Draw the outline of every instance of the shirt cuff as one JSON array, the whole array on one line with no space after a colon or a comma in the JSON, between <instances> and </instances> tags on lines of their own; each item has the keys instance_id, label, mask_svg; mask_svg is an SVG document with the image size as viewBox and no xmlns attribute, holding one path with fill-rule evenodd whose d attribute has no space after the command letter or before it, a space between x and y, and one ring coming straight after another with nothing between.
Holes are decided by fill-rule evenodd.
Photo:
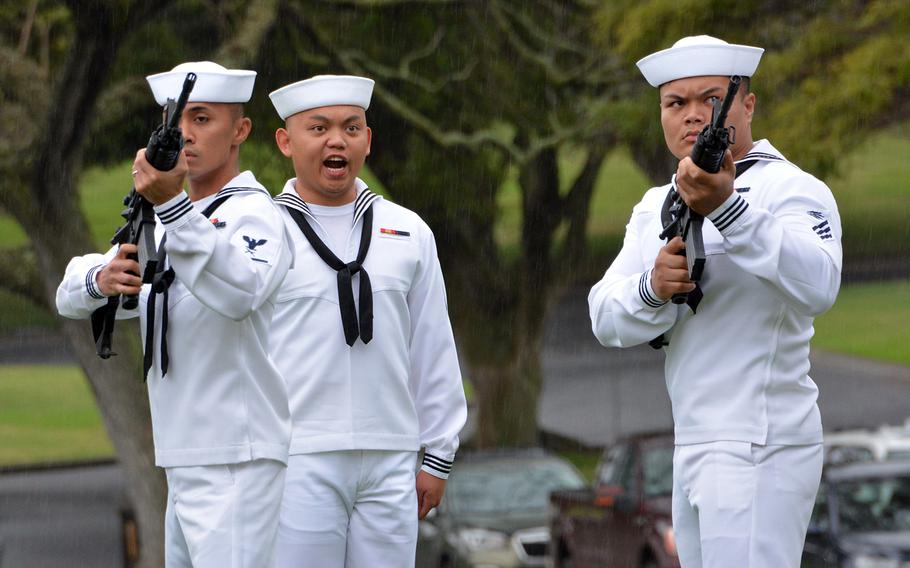
<instances>
[{"instance_id":1,"label":"shirt cuff","mask_svg":"<svg viewBox=\"0 0 910 568\"><path fill-rule=\"evenodd\" d=\"M654 269L649 269L643 273L640 279L638 288L640 297L644 304L652 308L659 308L665 305L670 300L661 300L654 292L651 286L651 274Z\"/></svg>"},{"instance_id":2,"label":"shirt cuff","mask_svg":"<svg viewBox=\"0 0 910 568\"><path fill-rule=\"evenodd\" d=\"M154 206L154 210L166 229L174 229L184 224L189 217L189 215L194 209L191 201L185 191L181 191L177 196L162 204Z\"/></svg>"},{"instance_id":3,"label":"shirt cuff","mask_svg":"<svg viewBox=\"0 0 910 568\"><path fill-rule=\"evenodd\" d=\"M448 479L450 473L454 462L425 452L424 455L423 462L420 469L436 477L443 479Z\"/></svg>"},{"instance_id":4,"label":"shirt cuff","mask_svg":"<svg viewBox=\"0 0 910 568\"><path fill-rule=\"evenodd\" d=\"M734 191L727 200L707 216L718 231L724 236L728 236L739 226L743 223L748 216L749 203L739 194Z\"/></svg>"},{"instance_id":5,"label":"shirt cuff","mask_svg":"<svg viewBox=\"0 0 910 568\"><path fill-rule=\"evenodd\" d=\"M100 264L93 267L86 273L85 284L86 291L89 296L94 299L104 299L105 295L101 292L96 280L98 272L104 268L105 264Z\"/></svg>"}]
</instances>

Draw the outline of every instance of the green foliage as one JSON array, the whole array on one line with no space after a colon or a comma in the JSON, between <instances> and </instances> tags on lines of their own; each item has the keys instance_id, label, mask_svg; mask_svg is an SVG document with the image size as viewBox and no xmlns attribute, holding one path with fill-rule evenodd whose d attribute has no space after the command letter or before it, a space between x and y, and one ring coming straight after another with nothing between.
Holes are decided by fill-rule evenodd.
<instances>
[{"instance_id":1,"label":"green foliage","mask_svg":"<svg viewBox=\"0 0 910 568\"><path fill-rule=\"evenodd\" d=\"M640 58L669 46L684 35L712 34L730 42L764 47L766 51L752 86L759 99L753 127L754 139L769 138L782 152L805 169L823 177L839 171L841 157L878 127L902 120L910 104L905 94L910 86L910 44L907 40L910 4L893 0L858 2L843 0L818 3L768 2L757 3L687 0L649 0L638 2L625 0L604 2L596 15L600 49L616 54L622 62L621 70L637 80L639 86L624 102L626 123L622 131L627 143L651 145L662 143L653 130L658 118L654 92L641 77L633 64Z\"/></svg>"},{"instance_id":2,"label":"green foliage","mask_svg":"<svg viewBox=\"0 0 910 568\"><path fill-rule=\"evenodd\" d=\"M0 366L0 400L5 401L0 407L0 465L31 464L112 457L113 449L104 431L98 411L88 385L80 369L72 366L36 366Z\"/></svg>"},{"instance_id":3,"label":"green foliage","mask_svg":"<svg viewBox=\"0 0 910 568\"><path fill-rule=\"evenodd\" d=\"M907 323L910 319L910 281L898 281L849 286L842 288L834 306L830 311L817 319L815 324L816 334L812 342L814 348L905 365L910 365L910 349L907 345Z\"/></svg>"}]
</instances>

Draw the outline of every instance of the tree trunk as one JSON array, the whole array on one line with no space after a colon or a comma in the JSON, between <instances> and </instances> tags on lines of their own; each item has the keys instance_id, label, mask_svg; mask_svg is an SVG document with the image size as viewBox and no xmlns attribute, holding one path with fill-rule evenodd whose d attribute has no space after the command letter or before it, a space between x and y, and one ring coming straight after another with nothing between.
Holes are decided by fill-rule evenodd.
<instances>
[{"instance_id":1,"label":"tree trunk","mask_svg":"<svg viewBox=\"0 0 910 568\"><path fill-rule=\"evenodd\" d=\"M468 354L468 376L475 388L478 417L478 425L474 438L469 442L472 447L531 446L537 443L537 402L542 382L539 345L540 337L524 336L517 338L521 345L510 358L474 363Z\"/></svg>"}]
</instances>

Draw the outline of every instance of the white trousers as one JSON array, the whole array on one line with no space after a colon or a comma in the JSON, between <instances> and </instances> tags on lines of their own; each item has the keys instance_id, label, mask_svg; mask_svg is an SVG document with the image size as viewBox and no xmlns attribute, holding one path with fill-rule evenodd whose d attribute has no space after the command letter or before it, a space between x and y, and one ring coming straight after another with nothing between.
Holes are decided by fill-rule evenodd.
<instances>
[{"instance_id":1,"label":"white trousers","mask_svg":"<svg viewBox=\"0 0 910 568\"><path fill-rule=\"evenodd\" d=\"M822 445L782 446L761 446L744 442L719 441L710 443L676 446L674 455L672 512L674 532L681 568L799 568L807 528L820 481L823 459Z\"/></svg>"},{"instance_id":2,"label":"white trousers","mask_svg":"<svg viewBox=\"0 0 910 568\"><path fill-rule=\"evenodd\" d=\"M416 452L356 450L294 455L290 457L280 520L277 549L277 568L411 568L415 564L418 518L416 487Z\"/></svg>"},{"instance_id":3,"label":"white trousers","mask_svg":"<svg viewBox=\"0 0 910 568\"><path fill-rule=\"evenodd\" d=\"M278 527L278 518L286 470L285 464L268 458L243 463L222 465L165 468L168 485L168 498L165 521L165 564L167 568L271 568L274 564L275 541Z\"/></svg>"}]
</instances>

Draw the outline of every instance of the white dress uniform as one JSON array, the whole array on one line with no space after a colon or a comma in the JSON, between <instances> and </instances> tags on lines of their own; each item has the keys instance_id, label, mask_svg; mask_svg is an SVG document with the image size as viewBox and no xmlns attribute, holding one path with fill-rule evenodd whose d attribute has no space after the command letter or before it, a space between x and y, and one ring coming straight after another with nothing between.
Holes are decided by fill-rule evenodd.
<instances>
[{"instance_id":1,"label":"white dress uniform","mask_svg":"<svg viewBox=\"0 0 910 568\"><path fill-rule=\"evenodd\" d=\"M732 540L751 535L753 553L764 545L798 558L820 475L822 430L815 385L809 377L809 340L813 333L812 320L832 305L839 287L841 263L840 221L833 195L823 183L791 164L765 140L758 142L742 161L758 161L735 181L735 194L707 217L704 226L706 269L700 284L705 295L694 314L688 306L658 300L649 284L655 258L662 246L660 211L670 185L650 189L634 208L619 255L588 296L594 333L602 344L619 348L642 344L664 333L667 338L665 372L674 418L677 459L674 464L674 522L683 566L700 566L702 561L688 562L683 555L694 548L683 540L687 533L681 522L700 522L696 512L681 518L677 513L714 507L731 511L722 524L701 528L702 551L707 540L715 539L717 547L727 551L729 563L704 559L705 566L793 566L789 556L754 556L780 560L749 564L748 540L738 549ZM769 518L794 521L766 524L760 532L752 533L750 516L761 516L765 508ZM786 467L786 453L772 449L780 446L801 447L794 459L804 465L799 468ZM763 463L755 455L763 451L783 460L775 466L749 467ZM683 471L699 472L683 480L678 474ZM800 507L788 507L787 499L795 500ZM699 452L714 448L709 459ZM760 475L764 467L771 469L768 476Z\"/></svg>"},{"instance_id":2,"label":"white dress uniform","mask_svg":"<svg viewBox=\"0 0 910 568\"><path fill-rule=\"evenodd\" d=\"M265 189L248 170L238 175L216 194L192 203L185 192L156 207L156 243L165 238L166 259L176 275L166 294L157 294L151 345L154 351L147 379L157 466L165 468L169 488L165 529L165 558L167 567L268 567L274 565L274 547L290 437L290 420L285 382L269 357L269 329L279 289L292 260L279 210ZM104 254L91 254L71 259L55 299L60 315L83 320L108 303L96 284L96 274L117 254L116 246ZM117 310L118 319L139 316L145 341L151 285L145 283L140 294L139 310ZM214 98L210 87L200 71L201 95ZM201 213L210 205L226 197L208 218ZM162 372L164 347L169 355L166 373ZM168 323L163 336L164 308Z\"/></svg>"},{"instance_id":3,"label":"white dress uniform","mask_svg":"<svg viewBox=\"0 0 910 568\"><path fill-rule=\"evenodd\" d=\"M673 524L682 567L797 567L822 470L822 423L816 402L818 390L809 376L809 342L813 332L813 319L832 306L839 288L842 261L840 220L835 200L826 185L786 160L767 140L758 141L738 163L755 162L734 181L735 192L705 219L703 230L706 265L700 284L704 294L695 314L687 304L678 305L658 299L651 287L651 270L662 246L661 210L671 184L650 189L633 210L619 255L588 296L594 334L604 346L625 347L643 344L663 334L667 340L665 374L673 411L676 447L674 459ZM738 71L711 68L676 76L731 75ZM655 78L642 68L655 87L674 78ZM695 65L711 59L711 53L700 52ZM690 54L673 64L683 66Z\"/></svg>"},{"instance_id":4,"label":"white dress uniform","mask_svg":"<svg viewBox=\"0 0 910 568\"><path fill-rule=\"evenodd\" d=\"M466 404L452 330L448 317L444 283L432 232L419 216L372 193L360 179L354 179L356 195L353 203L334 207L307 205L296 192L296 179L289 180L278 198L296 258L280 291L273 326L272 356L287 382L292 421L291 453L281 514L277 550L278 567L360 568L385 567L406 568L415 564L418 511L416 476L418 451L425 451L420 468L432 476L447 479L458 447L458 434L466 422ZM274 90L269 96L282 120L311 109L341 106L368 108L375 82L365 77L321 75ZM344 143L333 141L330 151Z\"/></svg>"},{"instance_id":5,"label":"white dress uniform","mask_svg":"<svg viewBox=\"0 0 910 568\"><path fill-rule=\"evenodd\" d=\"M356 257L366 208L373 209L372 241L364 263L373 291L374 330L371 341L347 346L340 318L336 271L322 261L286 210L283 216L297 256L279 293L273 325L272 356L287 381L292 419L291 454L278 542L278 566L413 566L417 518L415 475L417 451L424 449L422 470L445 479L452 466L467 413L452 331L447 312L444 283L431 230L415 213L376 196L359 180L350 229L336 256L347 263ZM330 242L330 235L295 192L292 178L275 201L303 213L322 241ZM353 278L356 291L359 276Z\"/></svg>"}]
</instances>

